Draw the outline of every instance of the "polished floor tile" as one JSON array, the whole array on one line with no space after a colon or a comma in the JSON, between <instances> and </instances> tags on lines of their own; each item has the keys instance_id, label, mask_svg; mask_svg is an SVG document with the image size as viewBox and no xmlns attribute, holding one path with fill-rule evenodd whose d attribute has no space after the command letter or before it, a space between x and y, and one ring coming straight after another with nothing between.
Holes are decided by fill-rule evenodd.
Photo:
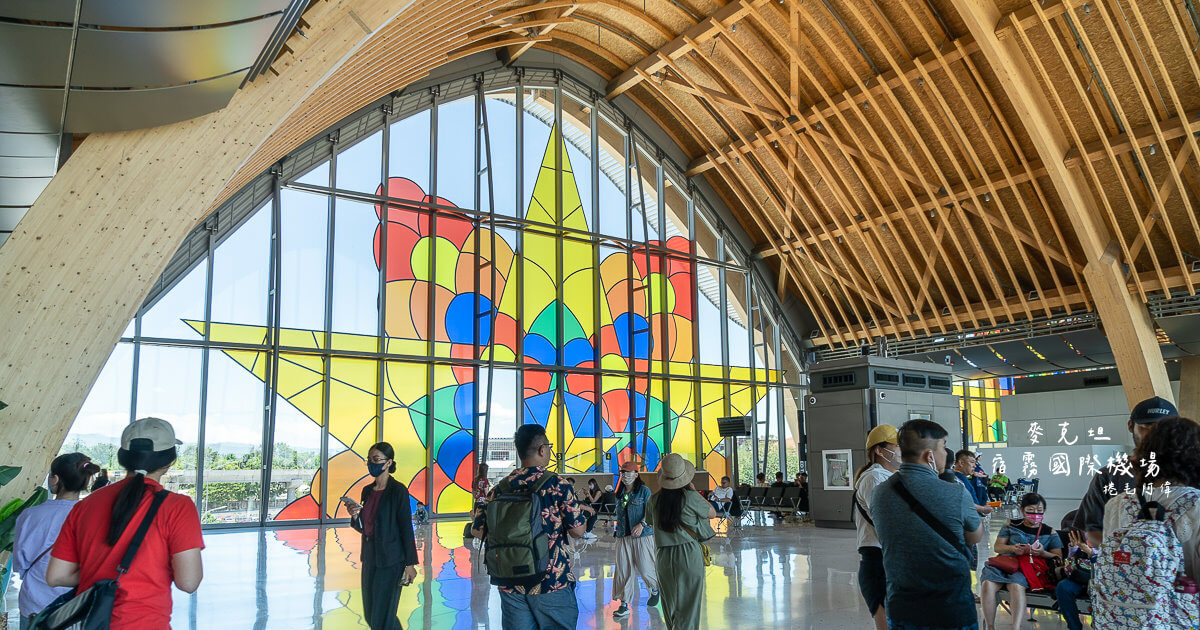
<instances>
[{"instance_id":1,"label":"polished floor tile","mask_svg":"<svg viewBox=\"0 0 1200 630\"><path fill-rule=\"evenodd\" d=\"M204 557L205 579L196 594L175 593L172 625L176 629L316 629L329 630L365 628L361 615L359 561L360 535L346 527L206 532ZM715 565L706 569L705 629L861 629L873 627L857 589L857 556L853 531L792 524L773 524L732 528L711 541ZM464 521L443 521L418 528L417 545L423 559L416 584L403 590L399 613L405 628L470 629L500 629L500 599L484 575L481 555L463 535ZM579 544L572 564L578 578L579 628L631 629L666 628L659 610L645 607L646 592L630 616L619 622L612 621L611 580L614 568L615 543L603 533L597 541ZM1053 630L1065 627L1058 615L1039 611L1036 625L1027 623L1026 628ZM1001 610L996 627L1011 628L1011 618ZM15 603L15 588L7 596Z\"/></svg>"}]
</instances>

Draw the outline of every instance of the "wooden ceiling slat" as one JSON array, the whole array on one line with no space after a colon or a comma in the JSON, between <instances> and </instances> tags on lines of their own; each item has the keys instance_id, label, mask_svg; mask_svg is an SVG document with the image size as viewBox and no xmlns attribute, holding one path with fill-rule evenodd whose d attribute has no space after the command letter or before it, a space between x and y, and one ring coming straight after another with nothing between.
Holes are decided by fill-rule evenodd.
<instances>
[{"instance_id":1,"label":"wooden ceiling slat","mask_svg":"<svg viewBox=\"0 0 1200 630\"><path fill-rule=\"evenodd\" d=\"M846 117L848 111L858 120L876 146L883 147L883 143L872 127L868 124L862 111L856 107L843 109L835 107L830 110L841 126L850 130L851 126ZM831 95L813 75L806 65L802 65L800 69L825 101L830 102ZM898 217L904 222L907 233L911 235L914 242L918 240L920 232L913 226L909 216L903 214ZM902 244L901 254L909 268L915 271L916 265L909 247ZM816 45L803 33L799 33L798 44L810 52L816 50ZM813 110L819 124L827 130L833 127L819 108ZM890 225L895 238L901 239L900 233L891 217L885 213L883 225ZM892 170L898 172L903 170L885 150L882 154ZM917 285L917 291L922 294L925 301L932 302L928 285ZM933 308L933 319L940 330L946 330L941 320L940 309ZM863 152L867 152L859 136L852 134L848 138ZM926 234L934 235L934 230L922 214L920 220ZM947 299L949 295L939 276L935 281L941 294ZM883 187L893 204L897 203L893 188ZM940 240L935 240L935 246L942 256L947 256ZM826 69L827 74L838 86L836 76L831 69ZM956 285L959 289L965 304L966 297L956 279ZM839 237L846 231L833 226ZM797 48L790 53L798 56L801 50ZM868 167L878 174L873 164L868 163ZM847 91L839 86L839 93L845 95ZM913 170L914 164L910 161L908 170ZM858 227L860 235L864 229L860 223ZM828 232L830 225L821 228ZM910 297L910 303L916 304ZM876 225L872 219L872 227Z\"/></svg>"},{"instance_id":2,"label":"wooden ceiling slat","mask_svg":"<svg viewBox=\"0 0 1200 630\"><path fill-rule=\"evenodd\" d=\"M1064 163L1071 167L1079 165L1084 161L1096 161L1106 158L1110 147L1114 152L1128 152L1134 149L1147 147L1157 142L1154 126L1149 124L1138 127L1132 131L1101 138L1087 143L1083 145L1082 157L1078 147L1073 147L1064 158ZM1158 122L1163 137L1169 140L1195 134L1200 128L1200 111L1193 111L1184 116L1177 116Z\"/></svg>"},{"instance_id":3,"label":"wooden ceiling slat","mask_svg":"<svg viewBox=\"0 0 1200 630\"><path fill-rule=\"evenodd\" d=\"M1035 72L1042 77L1051 105L1068 121L1069 116L1058 86L1050 78L1044 62L1032 45L1029 35L1020 28L1013 30L1032 64ZM1113 205L1102 189L1097 197L1107 216L1108 224L1114 228L1111 238L1118 244L1126 260L1132 261L1125 238L1117 229L1120 225ZM1087 95L1087 91L1075 72L1068 72L1071 85L1079 102L1083 103L1090 116L1095 129L1103 136L1103 127ZM1044 29L1061 64L1068 69L1072 67L1062 44L1051 23L1035 4ZM1099 181L1095 166L1090 160L1085 160L1081 166L1092 183ZM1069 140L1076 146L1083 145L1076 125L1066 124L1066 131L1070 136ZM1144 286L1134 274L1140 298L1145 301L1146 295ZM1106 243L1084 244L1085 257L1089 250L1098 247L1103 250ZM1165 284L1162 268L1155 263L1155 271L1160 284ZM1085 232L1081 234L1076 231L1081 242L1099 237ZM1105 146L1114 167L1118 167L1111 146ZM1132 196L1126 186L1125 190L1128 201L1132 202ZM1073 167L1064 159L1064 165L1068 168Z\"/></svg>"},{"instance_id":4,"label":"wooden ceiling slat","mask_svg":"<svg viewBox=\"0 0 1200 630\"><path fill-rule=\"evenodd\" d=\"M961 110L966 112L1007 178L1011 180L1004 160L997 150L985 123L972 105L959 78L959 72L939 56L937 61L963 105ZM967 140L968 133L944 95L940 87L928 91L933 94L940 105L943 114L957 132L959 142L969 158L968 166L972 169L971 178L976 180L987 171L980 155L973 144ZM1028 319L1033 319L1033 314L1019 280L992 223L984 221L993 246L1004 267L1013 288L1021 299L1020 304ZM995 186L989 186L990 202L985 199L983 203L995 203L1007 234L1014 234L1016 229L1011 220L1011 214ZM1037 276L1023 246L1015 248L1038 295L1044 294ZM900 4L909 18L914 23L928 46L935 47L933 39L908 4L902 0ZM1032 224L1022 196L1018 193L1015 197L1028 223ZM963 207L980 205L978 198L958 205L961 213ZM934 85L932 75L925 71L925 81L927 85ZM1046 317L1050 315L1049 307L1043 303ZM1016 186L1010 180L1008 188L1016 190ZM962 217L964 224L968 224L964 213ZM998 283L994 272L991 277ZM998 293L1003 296L1003 289Z\"/></svg>"},{"instance_id":5,"label":"wooden ceiling slat","mask_svg":"<svg viewBox=\"0 0 1200 630\"><path fill-rule=\"evenodd\" d=\"M662 57L675 59L684 54L694 45L703 43L713 35L721 23L728 21L736 21L746 14L749 4L763 4L769 0L734 0L703 20L688 29L659 49L636 63L609 83L607 90L607 98L612 99L636 85L645 76L651 75L665 66Z\"/></svg>"},{"instance_id":6,"label":"wooden ceiling slat","mask_svg":"<svg viewBox=\"0 0 1200 630\"><path fill-rule=\"evenodd\" d=\"M731 52L730 56L743 76L751 81L760 92L765 92L777 103L783 98L781 87L753 65L746 51L730 32L721 27L724 37L720 41ZM881 294L877 284L863 277L861 273L855 269L853 264L846 264L845 269L853 274L852 282L861 294L868 295L873 292L875 297L872 301L884 307L884 316L892 323L895 316L911 329L911 324L899 306ZM833 186L829 172L823 168L820 155L814 155L811 150L807 151L810 162L817 166L826 180L830 182L830 187L838 201L836 205L849 215L848 200L844 195L839 196L837 188ZM873 262L877 269L883 269L882 261L887 259L880 256L878 250L870 239L864 238ZM722 74L726 72L720 65L708 64L710 71ZM890 274L885 280L893 296L897 295ZM805 139L799 135L794 135L793 139L803 147ZM733 89L738 90L737 84L726 76L725 80ZM808 180L808 175L806 171L800 169L799 173ZM767 154L777 159L776 152L768 150ZM783 139L777 135L775 141L779 143ZM841 248L834 246L836 251L841 255ZM870 286L870 292L863 285ZM810 188L815 188L810 180Z\"/></svg>"},{"instance_id":7,"label":"wooden ceiling slat","mask_svg":"<svg viewBox=\"0 0 1200 630\"><path fill-rule=\"evenodd\" d=\"M802 291L801 298L824 319L822 328L836 328L836 322L850 322L836 297L836 292L820 274L816 275L825 289L821 293L803 265L793 264L790 256L781 255L781 267L787 268L797 280L808 291ZM717 142L709 136L684 108L680 107L669 94L659 86L650 81L647 86L651 91L657 92L676 113L692 127L695 134L711 146L717 146ZM865 328L861 327L857 330L837 331L830 333L839 345L847 345L847 335L852 343L856 343L859 338L868 339ZM745 183L736 170L723 165L718 168L729 174L729 181ZM753 201L744 197L743 189L734 187L733 192L748 209L756 205ZM818 298L818 294L827 295L840 316L835 318L823 299ZM763 232L767 232L762 218L752 212L751 219ZM793 248L785 243L788 254L794 254ZM637 72L646 73L639 69Z\"/></svg>"},{"instance_id":8,"label":"wooden ceiling slat","mask_svg":"<svg viewBox=\"0 0 1200 630\"><path fill-rule=\"evenodd\" d=\"M1048 219L1059 243L1065 243L1054 216L1047 203L1036 178L1030 177L1035 193L1034 201L1028 203L1022 194L1015 195L1027 223L1033 231L1032 237L1038 245L1034 248L1043 258L1043 263L1048 270L1057 295L1063 297L1065 292L1063 283L1052 262L1053 257L1049 243L1042 237L1038 223L1033 217L1029 206L1034 204ZM999 130L1017 159L1017 163L1028 173L1031 167L999 107L969 55L963 59L963 64L966 68L976 90L985 100L990 115L989 120L996 120ZM985 135L992 149L996 154L1009 181L1014 179L1012 174L1005 165L1005 158L989 137ZM1077 286L1083 285L1075 264L1069 258L1070 252L1066 249L1067 266L1072 273ZM1042 291L1037 281L1037 275L1032 275L1039 298ZM1010 185L1011 189L1016 190L1016 185Z\"/></svg>"},{"instance_id":9,"label":"wooden ceiling slat","mask_svg":"<svg viewBox=\"0 0 1200 630\"><path fill-rule=\"evenodd\" d=\"M874 297L862 286L861 277L854 272L853 263L838 252L840 259L840 266L855 275L848 277L843 276L837 271L838 267L831 264L824 264L814 256L808 256L811 263L826 275L843 284L853 286L864 303L865 309L867 299L891 311L897 311L895 305L887 301L877 293ZM711 63L693 48L692 58L695 63L712 77L720 81L730 89L736 90L737 86L729 81L727 76L719 70L719 66ZM683 76L682 71L672 60L664 59L674 71ZM789 206L789 200L785 197L777 203L781 209ZM764 188L780 190L780 183L775 181L773 187L764 182ZM744 93L739 93L737 97L746 102L750 102ZM737 127L726 122L737 133ZM793 214L789 211L783 211L790 217ZM859 320L863 319L860 315Z\"/></svg>"},{"instance_id":10,"label":"wooden ceiling slat","mask_svg":"<svg viewBox=\"0 0 1200 630\"><path fill-rule=\"evenodd\" d=\"M1153 195L1151 200L1161 217L1177 261L1180 267L1187 266L1173 220L1159 197ZM1097 73L1107 86L1112 84L1105 62L1098 56L1086 28L1079 28L1079 36L1092 58ZM1150 124L1159 143L1166 148L1166 143L1161 127L1148 102L1145 92L1140 87L1134 90L1144 110L1149 114ZM1120 98L1113 98L1113 106L1124 128L1131 128L1130 118ZM1111 17L1103 0L1096 0L1095 4L1110 34L1113 32ZM1117 52L1128 74L1132 77L1136 74L1127 54L1118 45ZM1148 187L1151 192L1157 193L1154 175L1151 169L1143 169L1145 180L1140 184ZM1142 147L1135 147L1133 152L1137 160L1143 164L1147 164L1147 156L1142 154ZM1190 201L1185 194L1183 198L1193 224L1195 226L1195 214L1190 205ZM1195 289L1189 278L1187 287L1190 293L1194 293ZM1178 172L1172 169L1173 174L1177 176ZM1196 227L1196 232L1200 232L1200 227Z\"/></svg>"},{"instance_id":11,"label":"wooden ceiling slat","mask_svg":"<svg viewBox=\"0 0 1200 630\"><path fill-rule=\"evenodd\" d=\"M926 143L918 140L922 135L914 126L913 121L890 89L881 91L878 95L867 89L857 74L852 74L859 93L864 95L869 106L876 112L877 119L888 131L897 146L911 145L914 149L918 148L927 165L937 164ZM839 49L829 35L812 22L807 11L801 14L808 22L810 27L820 38L825 47L847 68L853 67L848 53ZM960 262L968 259L957 232L951 229L948 233ZM969 265L963 265L977 295L982 298L985 292L974 269ZM971 302L956 273L952 273L952 278L958 288L964 305ZM913 155L902 152L902 159L906 159L914 170L922 170L913 161ZM896 116L888 116L878 100L881 95ZM931 185L923 180L921 186L930 198L935 194ZM942 186L949 186L935 166L934 170ZM894 122L901 122L907 133L902 135L895 127ZM911 86L905 74L906 80L900 81L900 85L911 91ZM999 321L989 309L986 318L991 321ZM927 224L926 232L932 235L933 231L921 213L920 218ZM946 256L949 268L953 269L953 258ZM854 107L855 116L863 116L858 107ZM863 120L864 128L874 128L871 124ZM985 308L990 309L990 304L985 302ZM849 92L844 90L843 95L849 96ZM921 104L918 97L914 102Z\"/></svg>"},{"instance_id":12,"label":"wooden ceiling slat","mask_svg":"<svg viewBox=\"0 0 1200 630\"><path fill-rule=\"evenodd\" d=\"M1163 140L1162 147L1171 178L1163 183L1156 191L1151 192L1163 207L1174 190L1178 190L1185 209L1193 237L1200 234L1200 223L1197 219L1197 213L1187 192L1183 180L1183 166L1192 154L1196 154L1197 140L1193 134L1185 134L1177 156L1172 156L1171 144ZM1186 111L1166 68L1158 44L1149 32L1145 20L1134 2L1129 8L1142 33L1144 40L1159 73L1164 79L1163 83L1176 111ZM1150 115L1156 136L1163 139L1164 133L1159 121L1169 117L1167 106L1161 99L1150 99L1146 91L1150 85L1157 87L1158 83L1152 76L1144 76L1138 93L1143 106ZM1100 3L1101 14L1110 33L1119 30L1121 38L1128 38L1127 45L1139 49L1139 56L1143 47L1127 21L1121 20L1126 28L1118 30L1105 3ZM1139 72L1148 75L1152 72L1143 56L1143 63L1136 63ZM1129 55L1121 54L1127 69L1133 61ZM1191 55L1190 67L1196 68L1196 59ZM1190 287L1188 291L1194 295L1194 287ZM1192 78L1198 76L1194 71Z\"/></svg>"}]
</instances>

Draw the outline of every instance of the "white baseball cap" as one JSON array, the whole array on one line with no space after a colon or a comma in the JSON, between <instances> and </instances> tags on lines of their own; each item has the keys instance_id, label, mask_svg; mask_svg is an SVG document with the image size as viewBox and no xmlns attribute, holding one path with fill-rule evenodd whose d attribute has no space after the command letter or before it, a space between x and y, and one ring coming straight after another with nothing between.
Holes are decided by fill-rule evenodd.
<instances>
[{"instance_id":1,"label":"white baseball cap","mask_svg":"<svg viewBox=\"0 0 1200 630\"><path fill-rule=\"evenodd\" d=\"M170 449L183 443L176 438L172 425L166 421L155 417L145 417L137 420L127 426L123 431L121 438L121 448L131 452L135 450L142 451L150 450L156 452ZM134 440L148 440L151 444L151 448L147 450L142 442L137 449L133 444Z\"/></svg>"}]
</instances>

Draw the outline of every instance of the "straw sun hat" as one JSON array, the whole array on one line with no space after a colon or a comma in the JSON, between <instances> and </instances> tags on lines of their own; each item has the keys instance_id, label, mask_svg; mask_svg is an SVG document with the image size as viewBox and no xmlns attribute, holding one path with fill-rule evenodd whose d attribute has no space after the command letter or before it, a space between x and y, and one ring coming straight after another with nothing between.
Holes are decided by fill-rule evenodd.
<instances>
[{"instance_id":1,"label":"straw sun hat","mask_svg":"<svg viewBox=\"0 0 1200 630\"><path fill-rule=\"evenodd\" d=\"M659 473L660 479L660 488L665 489L679 489L687 486L693 479L695 472L695 468L693 464L683 458L677 453L670 453L663 457Z\"/></svg>"}]
</instances>

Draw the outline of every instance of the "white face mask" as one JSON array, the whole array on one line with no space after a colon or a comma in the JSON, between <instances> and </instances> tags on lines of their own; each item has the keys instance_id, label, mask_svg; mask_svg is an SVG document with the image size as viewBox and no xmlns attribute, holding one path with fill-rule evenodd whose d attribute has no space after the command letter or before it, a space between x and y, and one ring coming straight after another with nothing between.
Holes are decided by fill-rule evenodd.
<instances>
[{"instance_id":1,"label":"white face mask","mask_svg":"<svg viewBox=\"0 0 1200 630\"><path fill-rule=\"evenodd\" d=\"M882 450L883 457L890 463L894 463L897 461L898 457L892 454L891 450L886 448Z\"/></svg>"},{"instance_id":2,"label":"white face mask","mask_svg":"<svg viewBox=\"0 0 1200 630\"><path fill-rule=\"evenodd\" d=\"M627 484L632 484L637 478L637 472L622 472L621 477L622 481Z\"/></svg>"}]
</instances>

